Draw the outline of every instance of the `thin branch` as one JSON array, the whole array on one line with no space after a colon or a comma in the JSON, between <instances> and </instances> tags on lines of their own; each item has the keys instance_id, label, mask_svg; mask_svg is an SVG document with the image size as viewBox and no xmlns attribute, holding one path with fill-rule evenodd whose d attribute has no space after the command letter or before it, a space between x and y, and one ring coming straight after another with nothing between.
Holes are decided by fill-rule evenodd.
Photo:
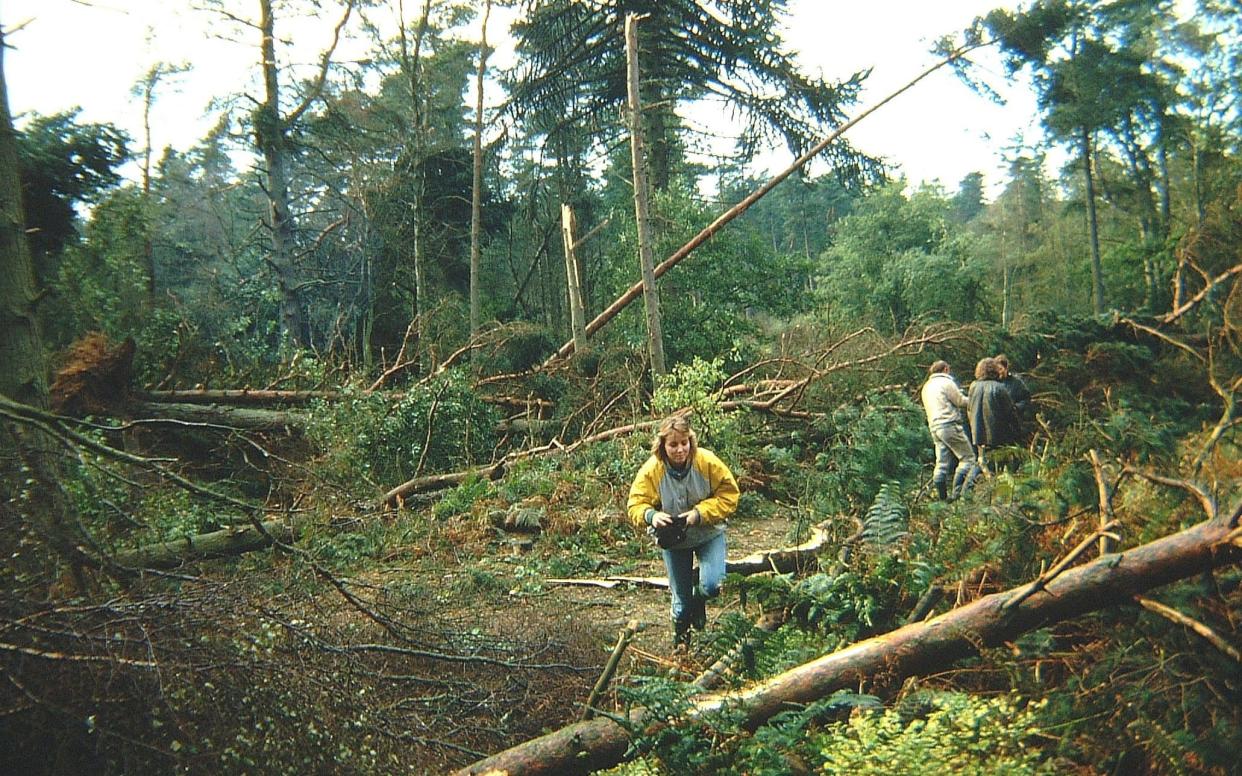
<instances>
[{"instance_id":1,"label":"thin branch","mask_svg":"<svg viewBox=\"0 0 1242 776\"><path fill-rule=\"evenodd\" d=\"M1073 564L1095 542L1103 536L1109 536L1119 541L1120 537L1115 534L1106 533L1117 526L1117 522L1113 521L1104 525L1083 540L1063 558L1025 587L1020 589L1002 604L1002 610L1007 611L1011 610L1033 595L1045 589L1048 584Z\"/></svg>"},{"instance_id":2,"label":"thin branch","mask_svg":"<svg viewBox=\"0 0 1242 776\"><path fill-rule=\"evenodd\" d=\"M1242 264L1237 264L1209 281L1207 285L1191 298L1159 319L1164 323L1172 323L1203 301L1214 289L1218 285L1233 276L1242 272Z\"/></svg>"},{"instance_id":3,"label":"thin branch","mask_svg":"<svg viewBox=\"0 0 1242 776\"><path fill-rule=\"evenodd\" d=\"M1194 496L1199 502L1209 519L1216 519L1218 515L1218 509L1215 499L1201 486L1190 481L1177 479L1141 470L1127 464L1123 470L1147 480L1151 482L1184 490Z\"/></svg>"},{"instance_id":4,"label":"thin branch","mask_svg":"<svg viewBox=\"0 0 1242 776\"><path fill-rule=\"evenodd\" d=\"M329 47L321 56L319 68L316 78L303 100L288 116L285 122L286 126L294 126L301 116L319 96L322 92L331 62L331 58L340 40L341 32L348 21L354 8L354 0L346 0L344 14L334 29L333 38Z\"/></svg>"},{"instance_id":5,"label":"thin branch","mask_svg":"<svg viewBox=\"0 0 1242 776\"><path fill-rule=\"evenodd\" d=\"M42 659L69 662L85 662L127 665L146 668L157 668L159 664L151 661L143 661L108 655L80 655L36 649L4 642L0 642L0 651L11 652Z\"/></svg>"},{"instance_id":6,"label":"thin branch","mask_svg":"<svg viewBox=\"0 0 1242 776\"><path fill-rule=\"evenodd\" d=\"M1188 353L1195 358L1206 363L1206 357L1190 346L1154 328L1145 325L1126 317L1120 317L1117 322L1123 323L1135 329L1148 334Z\"/></svg>"},{"instance_id":7,"label":"thin branch","mask_svg":"<svg viewBox=\"0 0 1242 776\"><path fill-rule=\"evenodd\" d=\"M1172 608L1151 599L1140 596L1136 596L1134 600L1145 608L1179 625L1189 628L1207 640L1220 651L1237 662L1242 663L1242 653L1235 647L1206 625Z\"/></svg>"}]
</instances>

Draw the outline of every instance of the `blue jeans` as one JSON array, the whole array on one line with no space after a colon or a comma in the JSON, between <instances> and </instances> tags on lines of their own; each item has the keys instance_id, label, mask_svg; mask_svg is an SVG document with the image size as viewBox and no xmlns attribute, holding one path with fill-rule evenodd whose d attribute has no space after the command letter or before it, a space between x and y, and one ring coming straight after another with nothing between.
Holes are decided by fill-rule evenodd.
<instances>
[{"instance_id":1,"label":"blue jeans","mask_svg":"<svg viewBox=\"0 0 1242 776\"><path fill-rule=\"evenodd\" d=\"M935 446L936 466L934 482L950 485L953 498L965 495L980 472L974 451L961 425L955 423L934 427L931 431Z\"/></svg>"},{"instance_id":2,"label":"blue jeans","mask_svg":"<svg viewBox=\"0 0 1242 776\"><path fill-rule=\"evenodd\" d=\"M662 551L670 585L671 597L671 612L674 620L680 620L687 611L696 585L693 563L694 556L698 556L699 562L698 585L703 596L709 599L718 595L725 575L726 559L726 544L724 532L693 548L666 550Z\"/></svg>"}]
</instances>

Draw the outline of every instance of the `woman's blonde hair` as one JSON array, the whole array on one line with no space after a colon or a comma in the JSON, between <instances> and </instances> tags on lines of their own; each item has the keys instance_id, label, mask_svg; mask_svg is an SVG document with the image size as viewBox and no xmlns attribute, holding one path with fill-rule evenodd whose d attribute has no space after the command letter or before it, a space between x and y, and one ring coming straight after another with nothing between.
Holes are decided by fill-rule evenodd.
<instances>
[{"instance_id":1,"label":"woman's blonde hair","mask_svg":"<svg viewBox=\"0 0 1242 776\"><path fill-rule=\"evenodd\" d=\"M687 435L690 442L690 450L689 461L693 463L697 450L697 435L691 426L688 416L683 415L673 415L662 421L654 438L651 453L667 465L669 463L665 449L665 442L670 433L677 432Z\"/></svg>"}]
</instances>

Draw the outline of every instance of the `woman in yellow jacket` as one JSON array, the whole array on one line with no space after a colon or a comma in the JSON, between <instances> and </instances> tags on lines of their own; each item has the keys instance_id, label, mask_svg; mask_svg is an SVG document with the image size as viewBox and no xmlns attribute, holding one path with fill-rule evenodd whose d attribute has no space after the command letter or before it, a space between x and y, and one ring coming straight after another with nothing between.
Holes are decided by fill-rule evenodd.
<instances>
[{"instance_id":1,"label":"woman in yellow jacket","mask_svg":"<svg viewBox=\"0 0 1242 776\"><path fill-rule=\"evenodd\" d=\"M685 536L674 543L661 542L671 592L675 647L688 644L690 627L701 629L706 625L705 600L717 596L725 573L726 559L725 527L727 519L736 510L740 490L731 471L714 453L698 447L697 436L685 416L674 416L662 421L653 443L651 456L638 471L629 492L627 510L631 522L653 534L663 529L666 533L684 520ZM699 561L698 579L696 584L693 562L695 555Z\"/></svg>"}]
</instances>

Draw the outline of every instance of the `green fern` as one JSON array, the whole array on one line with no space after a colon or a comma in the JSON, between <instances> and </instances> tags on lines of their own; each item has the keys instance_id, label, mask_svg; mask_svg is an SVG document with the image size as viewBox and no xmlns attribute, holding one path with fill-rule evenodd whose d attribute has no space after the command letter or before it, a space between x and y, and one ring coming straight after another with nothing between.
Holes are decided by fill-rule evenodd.
<instances>
[{"instance_id":1,"label":"green fern","mask_svg":"<svg viewBox=\"0 0 1242 776\"><path fill-rule=\"evenodd\" d=\"M1192 751L1156 721L1140 714L1138 718L1128 724L1127 728L1139 744L1149 755L1151 767L1154 773L1176 776L1188 776L1192 772L1185 765L1197 759Z\"/></svg>"},{"instance_id":2,"label":"green fern","mask_svg":"<svg viewBox=\"0 0 1242 776\"><path fill-rule=\"evenodd\" d=\"M861 538L863 545L876 552L890 551L908 534L907 529L909 512L902 500L900 483L890 480L881 486L872 504L868 509L864 518Z\"/></svg>"}]
</instances>

